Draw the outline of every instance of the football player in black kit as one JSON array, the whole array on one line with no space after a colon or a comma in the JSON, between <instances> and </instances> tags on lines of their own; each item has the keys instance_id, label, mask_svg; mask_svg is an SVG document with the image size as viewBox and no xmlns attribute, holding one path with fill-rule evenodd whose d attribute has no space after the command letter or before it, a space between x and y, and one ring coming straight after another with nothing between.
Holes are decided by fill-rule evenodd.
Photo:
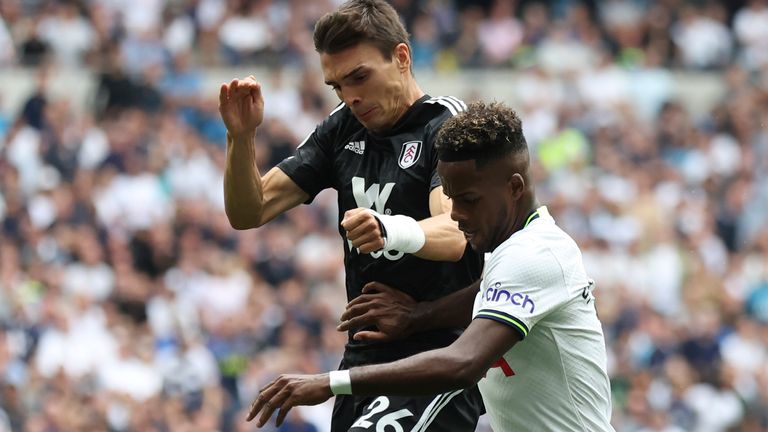
<instances>
[{"instance_id":1,"label":"football player in black kit","mask_svg":"<svg viewBox=\"0 0 768 432\"><path fill-rule=\"evenodd\" d=\"M437 156L432 146L438 130L444 121L467 107L454 97L431 97L425 94L414 79L408 35L395 10L383 0L350 0L319 20L314 31L314 46L319 53L324 79L342 102L300 145L294 154L262 176L255 162L255 131L263 120L264 106L260 83L252 76L220 86L220 112L227 129L227 159L224 184L226 214L235 229L257 228L300 203L309 203L323 188L337 189L341 233L344 243L347 296L350 301L359 296L366 283L378 282L397 288L417 301L434 300L469 285L480 277L480 259L466 246L466 241L450 217L450 203L444 196L436 170ZM483 405L476 386L466 390L425 397L355 397L339 393L334 404L332 432L390 430L462 432L474 430ZM387 362L451 344L458 337L461 328L447 328L440 331L416 332L399 340L382 342L354 339L355 329L351 330L340 369L366 364ZM345 382L336 382L334 388L344 388Z\"/></svg>"}]
</instances>

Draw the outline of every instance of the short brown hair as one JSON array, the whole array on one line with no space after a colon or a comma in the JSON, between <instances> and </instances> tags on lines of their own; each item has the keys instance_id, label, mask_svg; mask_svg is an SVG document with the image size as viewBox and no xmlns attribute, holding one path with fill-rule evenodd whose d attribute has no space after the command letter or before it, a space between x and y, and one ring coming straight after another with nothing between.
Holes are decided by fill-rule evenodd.
<instances>
[{"instance_id":1,"label":"short brown hair","mask_svg":"<svg viewBox=\"0 0 768 432\"><path fill-rule=\"evenodd\" d=\"M440 160L450 162L469 160L476 160L478 168L493 160L510 154L529 151L522 130L522 121L514 110L499 102L486 103L479 101L469 105L467 110L445 121L437 134L435 145Z\"/></svg>"},{"instance_id":2,"label":"short brown hair","mask_svg":"<svg viewBox=\"0 0 768 432\"><path fill-rule=\"evenodd\" d=\"M378 49L387 60L391 60L395 47L401 43L407 44L410 52L409 36L396 10L384 0L348 0L339 7L336 11L325 14L317 23L314 30L314 43L316 51L320 53L334 54L363 42L370 43Z\"/></svg>"}]
</instances>

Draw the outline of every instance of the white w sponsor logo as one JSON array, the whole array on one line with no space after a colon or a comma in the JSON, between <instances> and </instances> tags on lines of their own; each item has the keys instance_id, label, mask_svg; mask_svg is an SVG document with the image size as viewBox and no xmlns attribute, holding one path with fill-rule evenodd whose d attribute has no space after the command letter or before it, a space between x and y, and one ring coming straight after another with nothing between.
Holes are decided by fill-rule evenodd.
<instances>
[{"instance_id":1,"label":"white w sponsor logo","mask_svg":"<svg viewBox=\"0 0 768 432\"><path fill-rule=\"evenodd\" d=\"M365 179L360 177L352 177L352 191L357 207L364 208L373 208L377 213L384 214L392 213L391 210L387 209L386 204L396 183L387 183L382 187L377 183L372 183L368 189L365 188ZM405 253L398 251L377 251L371 253L371 257L378 258L382 256L390 260L397 260L403 257ZM351 251L352 243L348 241L348 246Z\"/></svg>"},{"instance_id":2,"label":"white w sponsor logo","mask_svg":"<svg viewBox=\"0 0 768 432\"><path fill-rule=\"evenodd\" d=\"M375 211L382 214L386 212L385 207L395 183L386 183L382 189L378 183L373 183L366 191L365 186L365 179L358 177L352 177L352 188L355 201L358 207L365 208L374 208Z\"/></svg>"}]
</instances>

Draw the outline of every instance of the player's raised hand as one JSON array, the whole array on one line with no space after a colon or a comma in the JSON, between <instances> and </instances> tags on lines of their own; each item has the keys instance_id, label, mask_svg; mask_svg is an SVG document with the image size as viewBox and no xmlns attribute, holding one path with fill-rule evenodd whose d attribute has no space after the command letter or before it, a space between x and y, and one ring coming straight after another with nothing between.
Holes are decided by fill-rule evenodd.
<instances>
[{"instance_id":1,"label":"player's raised hand","mask_svg":"<svg viewBox=\"0 0 768 432\"><path fill-rule=\"evenodd\" d=\"M258 428L264 426L275 411L278 410L278 414L274 424L279 427L292 407L300 405L316 405L326 401L333 395L331 391L329 375L327 373L314 375L282 375L260 390L259 394L251 406L247 419L250 423L261 411L257 424Z\"/></svg>"},{"instance_id":2,"label":"player's raised hand","mask_svg":"<svg viewBox=\"0 0 768 432\"><path fill-rule=\"evenodd\" d=\"M369 253L380 250L385 246L385 242L379 221L368 209L362 208L355 208L345 212L341 225L347 232L347 239L352 242L353 247L358 248L360 253Z\"/></svg>"},{"instance_id":3,"label":"player's raised hand","mask_svg":"<svg viewBox=\"0 0 768 432\"><path fill-rule=\"evenodd\" d=\"M228 83L223 83L220 88L219 101L219 110L223 121L230 135L235 138L240 137L248 138L254 134L257 127L262 123L264 115L264 101L260 85L252 75L244 79L235 79Z\"/></svg>"},{"instance_id":4,"label":"player's raised hand","mask_svg":"<svg viewBox=\"0 0 768 432\"><path fill-rule=\"evenodd\" d=\"M375 326L378 330L370 330L360 331L354 334L353 339L363 341L386 341L407 336L413 331L411 327L414 314L419 304L408 294L378 282L370 282L364 286L361 295L349 302L341 318L341 322L336 329L340 331L345 331Z\"/></svg>"}]
</instances>

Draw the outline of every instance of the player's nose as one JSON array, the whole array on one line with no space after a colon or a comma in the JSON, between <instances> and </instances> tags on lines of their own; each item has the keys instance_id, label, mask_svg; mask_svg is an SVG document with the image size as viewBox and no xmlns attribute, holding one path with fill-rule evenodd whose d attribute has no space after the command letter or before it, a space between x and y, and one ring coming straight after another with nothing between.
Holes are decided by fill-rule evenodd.
<instances>
[{"instance_id":1,"label":"player's nose","mask_svg":"<svg viewBox=\"0 0 768 432\"><path fill-rule=\"evenodd\" d=\"M467 216L466 212L462 211L459 207L454 204L454 205L451 210L451 219L457 222L461 225L465 222L467 221Z\"/></svg>"},{"instance_id":2,"label":"player's nose","mask_svg":"<svg viewBox=\"0 0 768 432\"><path fill-rule=\"evenodd\" d=\"M345 89L345 91L342 97L345 104L350 107L358 105L362 102L362 98L359 93L358 93L353 90L349 89Z\"/></svg>"}]
</instances>

